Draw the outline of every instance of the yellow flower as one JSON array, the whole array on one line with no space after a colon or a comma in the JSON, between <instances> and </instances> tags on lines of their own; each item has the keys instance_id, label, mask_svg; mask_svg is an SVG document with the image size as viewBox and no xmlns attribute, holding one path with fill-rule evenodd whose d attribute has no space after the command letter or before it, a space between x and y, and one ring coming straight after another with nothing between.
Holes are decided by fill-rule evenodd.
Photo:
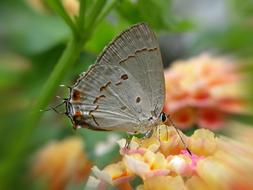
<instances>
[{"instance_id":1,"label":"yellow flower","mask_svg":"<svg viewBox=\"0 0 253 190\"><path fill-rule=\"evenodd\" d=\"M212 130L218 129L225 125L226 117L229 113L241 113L246 111L244 102L245 100L241 86L242 76L240 76L239 71L235 64L231 59L220 57L213 57L207 54L203 54L201 55L185 61L177 61L172 64L172 66L165 71L166 96L166 100L164 108L164 111L170 114L178 127L182 129L190 128L193 124L198 124L198 126Z\"/></svg>"},{"instance_id":2,"label":"yellow flower","mask_svg":"<svg viewBox=\"0 0 253 190\"><path fill-rule=\"evenodd\" d=\"M184 187L184 182L182 178L183 177L177 176L173 177L169 176L155 176L150 178L144 182L144 190L186 190L185 185Z\"/></svg>"},{"instance_id":3,"label":"yellow flower","mask_svg":"<svg viewBox=\"0 0 253 190\"><path fill-rule=\"evenodd\" d=\"M150 139L140 139L133 137L128 149L124 147L125 143L125 139L119 141L120 151L122 158L118 163L108 165L103 170L99 170L96 166L92 168L95 177L90 177L87 184L87 188L94 189L98 188L105 189L107 184L119 187L120 183L128 186L126 187L131 187L129 182L137 176L142 179L142 183L137 188L137 190L154 190L158 189L179 190L213 189L226 190L230 190L248 189L253 189L253 183L251 179L253 172L253 152L251 147L243 148L245 144L223 137L217 137L210 131L206 129L198 129L192 136L188 137L180 133L190 151L191 149L191 155L186 149L179 137L174 128L161 125Z\"/></svg>"},{"instance_id":4,"label":"yellow flower","mask_svg":"<svg viewBox=\"0 0 253 190\"><path fill-rule=\"evenodd\" d=\"M216 143L217 145L216 139L214 133L212 133L209 131L205 129L201 129L203 130L196 130L194 134L191 137L189 141L189 147L192 152L196 154L205 156L212 155L216 150ZM203 138L204 137L206 138Z\"/></svg>"},{"instance_id":5,"label":"yellow flower","mask_svg":"<svg viewBox=\"0 0 253 190\"><path fill-rule=\"evenodd\" d=\"M79 11L79 0L61 0L62 5L67 13L68 13L71 18L74 18L74 16L77 16ZM45 13L49 11L49 8L48 8L46 3L42 0L27 0L27 3L33 8L39 12Z\"/></svg>"},{"instance_id":6,"label":"yellow flower","mask_svg":"<svg viewBox=\"0 0 253 190\"><path fill-rule=\"evenodd\" d=\"M77 16L79 11L79 1L77 0L62 0L62 2L63 6L68 14L72 17Z\"/></svg>"},{"instance_id":7,"label":"yellow flower","mask_svg":"<svg viewBox=\"0 0 253 190\"><path fill-rule=\"evenodd\" d=\"M36 154L32 170L33 175L37 178L41 178L46 179L48 187L47 189L56 190L64 189L70 183L78 183L82 182L84 178L88 175L90 171L91 165L90 161L87 160L84 150L82 139L76 137L72 137L58 142L53 142L49 144L44 147Z\"/></svg>"}]
</instances>

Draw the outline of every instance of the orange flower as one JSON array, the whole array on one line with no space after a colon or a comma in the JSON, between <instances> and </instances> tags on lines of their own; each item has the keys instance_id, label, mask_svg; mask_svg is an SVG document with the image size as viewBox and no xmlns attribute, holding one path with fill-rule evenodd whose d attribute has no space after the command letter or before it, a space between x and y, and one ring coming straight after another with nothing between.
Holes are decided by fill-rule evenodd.
<instances>
[{"instance_id":1,"label":"orange flower","mask_svg":"<svg viewBox=\"0 0 253 190\"><path fill-rule=\"evenodd\" d=\"M85 154L83 150L84 146L83 145L82 139L76 137L72 137L59 142L54 142L47 145L40 150L36 155L32 170L33 174L36 178L41 178L46 179L48 187L47 189L56 190L64 189L70 183L76 184L81 182L85 179L83 178L88 175L90 171L91 165L90 161L88 161Z\"/></svg>"},{"instance_id":2,"label":"orange flower","mask_svg":"<svg viewBox=\"0 0 253 190\"><path fill-rule=\"evenodd\" d=\"M199 126L213 130L218 129L223 126L226 120L226 115L230 113L241 113L245 111L245 107L243 103L243 99L242 90L239 86L240 78L238 70L234 63L229 59L212 57L208 54L204 54L186 61L178 61L173 64L172 67L165 71L166 95L166 99L164 111L172 115L172 117L178 127L185 130L195 124Z\"/></svg>"},{"instance_id":3,"label":"orange flower","mask_svg":"<svg viewBox=\"0 0 253 190\"><path fill-rule=\"evenodd\" d=\"M157 132L150 139L140 139L133 137L128 149L125 148L125 139L119 141L120 151L122 158L119 162L106 166L103 170L99 170L96 166L92 168L95 177L90 177L86 187L89 189L97 189L104 190L109 183L113 186L123 187L119 184L124 184L125 189L132 189L129 181L138 176L142 179L142 183L137 188L137 190L154 190L158 189L179 190L191 190L206 189L211 190L215 189L226 190L253 189L253 183L251 179L253 172L253 163L252 165L253 153L250 145L223 137L215 137L214 133L206 129L199 129L190 137L180 134L191 151L191 155L186 151L184 146L174 128L162 125L158 127Z\"/></svg>"}]
</instances>

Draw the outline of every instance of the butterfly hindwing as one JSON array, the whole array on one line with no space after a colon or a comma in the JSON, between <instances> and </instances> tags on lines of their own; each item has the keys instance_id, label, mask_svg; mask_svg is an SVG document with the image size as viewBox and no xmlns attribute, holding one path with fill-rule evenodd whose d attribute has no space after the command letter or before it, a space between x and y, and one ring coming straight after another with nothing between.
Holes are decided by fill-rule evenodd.
<instances>
[{"instance_id":1,"label":"butterfly hindwing","mask_svg":"<svg viewBox=\"0 0 253 190\"><path fill-rule=\"evenodd\" d=\"M80 92L79 99L74 101L73 97L71 103L75 111L80 112L84 118L87 124L105 129L112 130L127 130L131 131L136 129L133 127L138 125L140 121L138 119L144 116L140 116L142 115L149 105L144 103L148 101L148 97L143 91L140 85L132 75L125 70L118 66L104 65L97 65L92 67L88 74L73 87L73 91L72 96L74 92ZM130 126L130 130L128 129Z\"/></svg>"}]
</instances>

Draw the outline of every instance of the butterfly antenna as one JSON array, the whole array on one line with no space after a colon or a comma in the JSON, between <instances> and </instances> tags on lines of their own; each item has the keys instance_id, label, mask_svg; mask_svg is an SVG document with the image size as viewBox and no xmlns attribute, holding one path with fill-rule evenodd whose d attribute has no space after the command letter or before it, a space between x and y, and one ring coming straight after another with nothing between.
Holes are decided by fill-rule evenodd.
<instances>
[{"instance_id":1,"label":"butterfly antenna","mask_svg":"<svg viewBox=\"0 0 253 190\"><path fill-rule=\"evenodd\" d=\"M72 87L70 86L61 84L60 87L68 88L70 92L72 89Z\"/></svg>"},{"instance_id":2,"label":"butterfly antenna","mask_svg":"<svg viewBox=\"0 0 253 190\"><path fill-rule=\"evenodd\" d=\"M59 96L57 96L55 97L63 101L64 102L68 100L68 98L63 98ZM63 103L62 102L62 104L63 104ZM58 105L57 106L58 108Z\"/></svg>"},{"instance_id":3,"label":"butterfly antenna","mask_svg":"<svg viewBox=\"0 0 253 190\"><path fill-rule=\"evenodd\" d=\"M44 112L52 110L59 114L63 114L63 113L58 111L56 108L57 108L64 104L66 102L64 101L59 104L53 107L53 106L48 107L50 108L39 110L42 112ZM62 99L61 96L60 98Z\"/></svg>"},{"instance_id":4,"label":"butterfly antenna","mask_svg":"<svg viewBox=\"0 0 253 190\"><path fill-rule=\"evenodd\" d=\"M168 114L168 118L170 122L176 131L180 138L185 148L190 155L192 155L191 151L190 150L186 144L179 131L178 128L177 129L174 123L170 116Z\"/></svg>"}]
</instances>

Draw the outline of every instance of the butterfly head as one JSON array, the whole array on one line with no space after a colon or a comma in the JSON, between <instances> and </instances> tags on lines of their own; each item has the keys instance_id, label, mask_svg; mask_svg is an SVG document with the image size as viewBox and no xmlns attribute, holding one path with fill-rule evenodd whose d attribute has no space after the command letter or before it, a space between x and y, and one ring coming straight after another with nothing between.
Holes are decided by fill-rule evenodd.
<instances>
[{"instance_id":1,"label":"butterfly head","mask_svg":"<svg viewBox=\"0 0 253 190\"><path fill-rule=\"evenodd\" d=\"M73 108L69 100L70 99L66 99L64 100L65 106L65 114L68 116L70 116L73 111Z\"/></svg>"},{"instance_id":2,"label":"butterfly head","mask_svg":"<svg viewBox=\"0 0 253 190\"><path fill-rule=\"evenodd\" d=\"M162 123L166 123L168 119L168 116L163 112L161 112L159 116L159 118Z\"/></svg>"}]
</instances>

